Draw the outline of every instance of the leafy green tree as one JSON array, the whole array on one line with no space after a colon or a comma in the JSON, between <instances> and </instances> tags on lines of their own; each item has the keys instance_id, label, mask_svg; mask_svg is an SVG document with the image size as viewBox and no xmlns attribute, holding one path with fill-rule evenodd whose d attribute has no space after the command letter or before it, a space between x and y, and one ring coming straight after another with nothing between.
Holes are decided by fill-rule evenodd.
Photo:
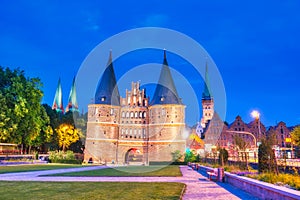
<instances>
[{"instance_id":1,"label":"leafy green tree","mask_svg":"<svg viewBox=\"0 0 300 200\"><path fill-rule=\"evenodd\" d=\"M183 156L179 150L175 150L177 151L171 153L172 155L172 161L175 162L180 162L180 161Z\"/></svg>"},{"instance_id":2,"label":"leafy green tree","mask_svg":"<svg viewBox=\"0 0 300 200\"><path fill-rule=\"evenodd\" d=\"M275 153L273 149L272 148L272 142L266 139L262 139L261 143L258 150L258 170L260 173L269 172L274 172L278 174L278 170L276 160Z\"/></svg>"},{"instance_id":3,"label":"leafy green tree","mask_svg":"<svg viewBox=\"0 0 300 200\"><path fill-rule=\"evenodd\" d=\"M11 70L8 68L5 69L0 66L0 102L1 100L0 117L1 121L0 128L0 142L9 142L19 144L21 145L21 151L26 148L29 152L32 147L37 147L42 143L41 134L49 134L52 132L48 126L49 124L49 119L40 103L43 96L41 89L42 85L41 81L37 78L26 78L24 72L19 69Z\"/></svg>"},{"instance_id":4,"label":"leafy green tree","mask_svg":"<svg viewBox=\"0 0 300 200\"><path fill-rule=\"evenodd\" d=\"M58 137L56 131L55 131L61 123L61 121L59 113L54 110L47 104L43 104L42 106L43 106L49 118L50 122L50 124L49 124L52 130L53 130L48 139L43 143L42 148L44 152L47 152L53 150L58 150L59 148L58 141Z\"/></svg>"},{"instance_id":5,"label":"leafy green tree","mask_svg":"<svg viewBox=\"0 0 300 200\"><path fill-rule=\"evenodd\" d=\"M225 166L223 165L227 164L228 160L228 152L225 148L221 148L220 150L219 148L219 163L221 166Z\"/></svg>"},{"instance_id":6,"label":"leafy green tree","mask_svg":"<svg viewBox=\"0 0 300 200\"><path fill-rule=\"evenodd\" d=\"M185 154L184 161L185 162L195 162L196 160L196 156L194 152L190 150L187 150Z\"/></svg>"},{"instance_id":7,"label":"leafy green tree","mask_svg":"<svg viewBox=\"0 0 300 200\"><path fill-rule=\"evenodd\" d=\"M300 146L300 126L296 126L298 127L295 127L291 133L292 143L298 146Z\"/></svg>"}]
</instances>

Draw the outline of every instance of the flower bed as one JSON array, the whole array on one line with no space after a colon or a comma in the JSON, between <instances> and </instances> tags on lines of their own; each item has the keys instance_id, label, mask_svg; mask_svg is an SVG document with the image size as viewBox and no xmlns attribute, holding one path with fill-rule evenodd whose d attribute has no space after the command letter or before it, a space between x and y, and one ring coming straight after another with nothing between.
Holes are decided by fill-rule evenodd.
<instances>
[{"instance_id":1,"label":"flower bed","mask_svg":"<svg viewBox=\"0 0 300 200\"><path fill-rule=\"evenodd\" d=\"M268 173L263 173L265 174L247 175L247 177L270 183L281 186L285 186L285 187L297 190L300 190L300 177L299 175L285 174L277 174L279 175Z\"/></svg>"}]
</instances>

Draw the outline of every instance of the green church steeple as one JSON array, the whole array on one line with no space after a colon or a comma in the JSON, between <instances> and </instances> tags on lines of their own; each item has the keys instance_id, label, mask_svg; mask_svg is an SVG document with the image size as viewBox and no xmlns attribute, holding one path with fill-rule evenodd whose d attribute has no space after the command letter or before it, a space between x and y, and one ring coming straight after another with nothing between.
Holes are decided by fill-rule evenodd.
<instances>
[{"instance_id":1,"label":"green church steeple","mask_svg":"<svg viewBox=\"0 0 300 200\"><path fill-rule=\"evenodd\" d=\"M62 96L62 90L60 77L58 83L58 84L55 95L52 107L52 109L54 109L58 112L64 113L64 110Z\"/></svg>"},{"instance_id":2,"label":"green church steeple","mask_svg":"<svg viewBox=\"0 0 300 200\"><path fill-rule=\"evenodd\" d=\"M205 77L204 90L202 94L202 99L208 100L212 99L212 96L210 90L210 85L208 71L208 65L206 61Z\"/></svg>"},{"instance_id":3,"label":"green church steeple","mask_svg":"<svg viewBox=\"0 0 300 200\"><path fill-rule=\"evenodd\" d=\"M76 92L75 77L73 79L72 85L69 96L68 100L68 104L65 110L66 112L71 111L78 111L78 105Z\"/></svg>"}]
</instances>

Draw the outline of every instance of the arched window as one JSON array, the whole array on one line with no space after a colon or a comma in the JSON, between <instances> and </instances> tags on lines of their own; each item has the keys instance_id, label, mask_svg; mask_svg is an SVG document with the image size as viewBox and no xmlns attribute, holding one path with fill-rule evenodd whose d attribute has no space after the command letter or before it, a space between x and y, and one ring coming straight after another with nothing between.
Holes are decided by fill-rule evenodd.
<instances>
[{"instance_id":1,"label":"arched window","mask_svg":"<svg viewBox=\"0 0 300 200\"><path fill-rule=\"evenodd\" d=\"M144 110L143 114L143 118L146 118L146 112Z\"/></svg>"},{"instance_id":2,"label":"arched window","mask_svg":"<svg viewBox=\"0 0 300 200\"><path fill-rule=\"evenodd\" d=\"M130 112L130 117L133 118L134 117L134 113L132 112Z\"/></svg>"},{"instance_id":3,"label":"arched window","mask_svg":"<svg viewBox=\"0 0 300 200\"><path fill-rule=\"evenodd\" d=\"M125 112L123 110L122 114L122 118L125 118Z\"/></svg>"},{"instance_id":4,"label":"arched window","mask_svg":"<svg viewBox=\"0 0 300 200\"><path fill-rule=\"evenodd\" d=\"M139 115L139 117L142 118L142 112L140 110Z\"/></svg>"},{"instance_id":5,"label":"arched window","mask_svg":"<svg viewBox=\"0 0 300 200\"><path fill-rule=\"evenodd\" d=\"M126 114L126 118L129 118L129 112L127 110Z\"/></svg>"},{"instance_id":6,"label":"arched window","mask_svg":"<svg viewBox=\"0 0 300 200\"><path fill-rule=\"evenodd\" d=\"M138 112L136 110L135 114L135 118L138 118Z\"/></svg>"}]
</instances>

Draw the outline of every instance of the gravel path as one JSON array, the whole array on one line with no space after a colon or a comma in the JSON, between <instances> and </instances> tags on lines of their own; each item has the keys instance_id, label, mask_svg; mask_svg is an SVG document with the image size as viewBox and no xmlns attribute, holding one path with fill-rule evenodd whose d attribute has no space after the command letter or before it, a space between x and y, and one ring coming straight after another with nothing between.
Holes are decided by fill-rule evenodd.
<instances>
[{"instance_id":1,"label":"gravel path","mask_svg":"<svg viewBox=\"0 0 300 200\"><path fill-rule=\"evenodd\" d=\"M184 200L197 199L205 199L223 200L228 199L232 200L239 199L256 199L249 194L230 185L225 183L217 183L209 180L205 177L187 166L180 166L180 169L183 175L182 177L75 177L43 176L41 175L48 175L60 173L73 172L92 170L107 168L106 166L94 166L92 167L73 168L67 169L46 170L42 171L26 172L0 174L0 181L37 181L60 182L179 182L184 183L187 185L185 193L183 197Z\"/></svg>"}]
</instances>

